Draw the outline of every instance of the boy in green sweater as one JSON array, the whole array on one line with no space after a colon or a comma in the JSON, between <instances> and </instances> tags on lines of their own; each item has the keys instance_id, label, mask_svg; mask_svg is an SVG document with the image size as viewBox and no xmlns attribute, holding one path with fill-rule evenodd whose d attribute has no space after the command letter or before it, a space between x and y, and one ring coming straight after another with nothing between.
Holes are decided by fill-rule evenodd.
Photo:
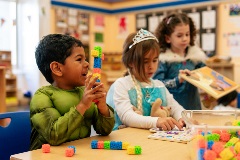
<instances>
[{"instance_id":1,"label":"boy in green sweater","mask_svg":"<svg viewBox=\"0 0 240 160\"><path fill-rule=\"evenodd\" d=\"M38 68L46 79L51 85L44 86L37 90L32 99L30 105L30 115L32 131L31 134L31 143L30 150L39 149L43 144L47 143L51 145L59 145L65 142L71 141L87 137L89 137L91 133L91 126L92 124L97 134L105 136L110 134L114 125L113 109L106 104L106 92L102 83L96 81L98 77L93 78L92 75L88 75L89 64L86 60L85 54L82 42L68 35L55 34L51 34L44 37L40 42L36 49L35 55ZM98 103L92 103L95 99Z\"/></svg>"}]
</instances>

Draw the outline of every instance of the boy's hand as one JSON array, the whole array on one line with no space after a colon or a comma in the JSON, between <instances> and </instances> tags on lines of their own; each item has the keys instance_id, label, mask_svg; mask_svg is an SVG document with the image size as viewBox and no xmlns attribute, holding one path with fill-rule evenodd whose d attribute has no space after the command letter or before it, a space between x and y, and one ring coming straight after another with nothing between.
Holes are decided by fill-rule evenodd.
<instances>
[{"instance_id":1,"label":"boy's hand","mask_svg":"<svg viewBox=\"0 0 240 160\"><path fill-rule=\"evenodd\" d=\"M191 71L187 69L183 69L185 70L179 70L179 75L178 74L179 83L183 83L185 81L180 75L181 74L191 75Z\"/></svg>"},{"instance_id":2,"label":"boy's hand","mask_svg":"<svg viewBox=\"0 0 240 160\"><path fill-rule=\"evenodd\" d=\"M99 111L101 114L107 117L111 116L110 115L108 106L106 104L106 93L103 83L97 82L94 84L100 88L95 92L95 95L99 95L97 96L99 97L94 100L98 102L96 103Z\"/></svg>"},{"instance_id":3,"label":"boy's hand","mask_svg":"<svg viewBox=\"0 0 240 160\"><path fill-rule=\"evenodd\" d=\"M99 78L97 77L92 78L92 74L90 75L89 75L85 81L85 87L84 92L82 98L82 99L76 108L79 112L79 113L83 115L88 108L90 108L91 105L93 100L100 100L101 102L104 101L100 98L106 97L106 92L103 93L102 89L103 84L97 84L99 83L95 81ZM106 99L105 101L105 106L106 104Z\"/></svg>"},{"instance_id":4,"label":"boy's hand","mask_svg":"<svg viewBox=\"0 0 240 160\"><path fill-rule=\"evenodd\" d=\"M175 118L169 117L165 117L167 118L158 118L157 125L158 128L160 128L165 131L168 130L172 130L175 126L176 125L180 131L182 128L181 124L174 119Z\"/></svg>"}]
</instances>

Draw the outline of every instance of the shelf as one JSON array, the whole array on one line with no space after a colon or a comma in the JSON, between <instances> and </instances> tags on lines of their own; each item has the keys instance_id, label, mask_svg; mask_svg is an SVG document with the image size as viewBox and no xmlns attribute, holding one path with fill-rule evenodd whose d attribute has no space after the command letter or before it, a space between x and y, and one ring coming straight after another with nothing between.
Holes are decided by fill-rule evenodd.
<instances>
[{"instance_id":1,"label":"shelf","mask_svg":"<svg viewBox=\"0 0 240 160\"><path fill-rule=\"evenodd\" d=\"M0 83L3 83L1 80L5 79L4 80L4 89L1 90L2 93L5 93L5 97L3 101L7 103L4 104L7 106L16 106L18 105L17 94L17 81L16 77L12 72L11 67L12 69L11 60L11 51L0 51L0 69L1 67L1 66L5 66L5 71L3 76L5 77L3 79L1 76L0 79ZM2 88L1 85L0 88Z\"/></svg>"}]
</instances>

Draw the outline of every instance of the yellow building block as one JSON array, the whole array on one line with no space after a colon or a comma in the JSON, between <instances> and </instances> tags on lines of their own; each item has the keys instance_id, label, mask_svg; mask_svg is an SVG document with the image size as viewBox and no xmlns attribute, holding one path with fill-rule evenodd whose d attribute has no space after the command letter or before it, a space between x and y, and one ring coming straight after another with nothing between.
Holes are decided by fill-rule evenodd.
<instances>
[{"instance_id":1,"label":"yellow building block","mask_svg":"<svg viewBox=\"0 0 240 160\"><path fill-rule=\"evenodd\" d=\"M128 142L123 142L122 145L122 149L125 150L128 148L129 144Z\"/></svg>"},{"instance_id":2,"label":"yellow building block","mask_svg":"<svg viewBox=\"0 0 240 160\"><path fill-rule=\"evenodd\" d=\"M91 50L91 56L96 57L100 56L99 55L99 52L96 50Z\"/></svg>"},{"instance_id":3,"label":"yellow building block","mask_svg":"<svg viewBox=\"0 0 240 160\"><path fill-rule=\"evenodd\" d=\"M127 150L127 154L135 154L135 147L133 146L128 146Z\"/></svg>"}]
</instances>

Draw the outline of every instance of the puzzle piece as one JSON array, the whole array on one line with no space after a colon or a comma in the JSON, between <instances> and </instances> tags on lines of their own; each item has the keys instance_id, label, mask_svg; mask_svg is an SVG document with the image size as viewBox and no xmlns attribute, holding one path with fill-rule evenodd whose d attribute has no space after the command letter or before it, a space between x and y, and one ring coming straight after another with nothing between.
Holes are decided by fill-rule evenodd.
<instances>
[{"instance_id":1,"label":"puzzle piece","mask_svg":"<svg viewBox=\"0 0 240 160\"><path fill-rule=\"evenodd\" d=\"M154 133L150 135L147 137L150 139L156 139L166 141L177 142L182 143L186 143L192 140L193 138L193 131L190 129L186 129L188 130L184 129L182 130L174 129L170 131L163 131L157 128L152 128L151 127L150 132Z\"/></svg>"}]
</instances>

